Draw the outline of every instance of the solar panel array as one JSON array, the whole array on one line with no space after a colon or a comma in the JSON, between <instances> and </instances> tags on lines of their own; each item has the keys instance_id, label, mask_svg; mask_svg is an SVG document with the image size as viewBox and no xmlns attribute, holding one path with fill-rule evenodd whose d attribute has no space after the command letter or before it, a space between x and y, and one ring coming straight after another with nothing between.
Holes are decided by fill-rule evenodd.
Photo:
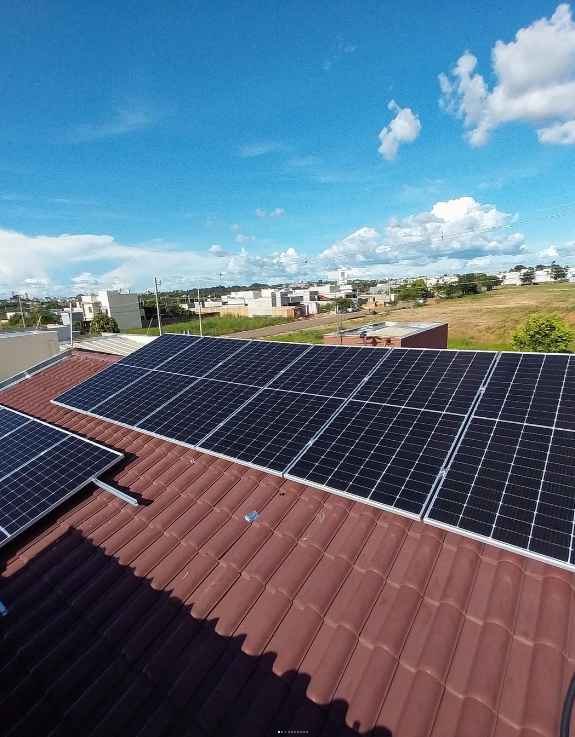
<instances>
[{"instance_id":1,"label":"solar panel array","mask_svg":"<svg viewBox=\"0 0 575 737\"><path fill-rule=\"evenodd\" d=\"M167 335L56 399L56 403L176 442L394 511L565 567L575 569L575 356L416 349L375 349L363 347L316 346Z\"/></svg>"},{"instance_id":2,"label":"solar panel array","mask_svg":"<svg viewBox=\"0 0 575 737\"><path fill-rule=\"evenodd\" d=\"M113 465L122 459L122 454L0 405L0 547L8 541Z\"/></svg>"},{"instance_id":3,"label":"solar panel array","mask_svg":"<svg viewBox=\"0 0 575 737\"><path fill-rule=\"evenodd\" d=\"M575 356L503 353L457 447L425 518L429 522L551 562L575 566L575 428L573 410L575 406Z\"/></svg>"},{"instance_id":4,"label":"solar panel array","mask_svg":"<svg viewBox=\"0 0 575 737\"><path fill-rule=\"evenodd\" d=\"M262 341L164 336L146 347L144 357L139 350L56 399L56 403L204 451L415 516L420 514L494 357L494 353L325 346Z\"/></svg>"}]
</instances>

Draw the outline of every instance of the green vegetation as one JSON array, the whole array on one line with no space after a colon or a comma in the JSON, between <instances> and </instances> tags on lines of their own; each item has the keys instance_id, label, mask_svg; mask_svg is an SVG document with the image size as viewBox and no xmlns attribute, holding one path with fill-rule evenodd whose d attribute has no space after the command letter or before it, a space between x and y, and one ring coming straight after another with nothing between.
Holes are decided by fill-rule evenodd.
<instances>
[{"instance_id":1,"label":"green vegetation","mask_svg":"<svg viewBox=\"0 0 575 737\"><path fill-rule=\"evenodd\" d=\"M267 337L264 340L271 340L275 341L323 344L325 334L335 332L335 323L324 326L306 329L302 329L290 332ZM352 320L342 321L340 324L340 330L356 327L369 323L384 320L390 316L381 314L377 316L358 317ZM395 317L392 319L399 319Z\"/></svg>"},{"instance_id":2,"label":"green vegetation","mask_svg":"<svg viewBox=\"0 0 575 737\"><path fill-rule=\"evenodd\" d=\"M343 298L344 297L339 297L322 305L322 311L329 312L335 311L336 305L340 313L347 311L347 309L353 307L353 303L351 299Z\"/></svg>"},{"instance_id":3,"label":"green vegetation","mask_svg":"<svg viewBox=\"0 0 575 737\"><path fill-rule=\"evenodd\" d=\"M102 333L100 332L116 333L120 333L116 320L104 313L99 313L93 316L90 326L90 333Z\"/></svg>"},{"instance_id":4,"label":"green vegetation","mask_svg":"<svg viewBox=\"0 0 575 737\"><path fill-rule=\"evenodd\" d=\"M490 341L484 342L480 342L472 338L448 338L448 348L458 350L478 350L501 351L512 351L516 350L510 343Z\"/></svg>"},{"instance_id":5,"label":"green vegetation","mask_svg":"<svg viewBox=\"0 0 575 737\"><path fill-rule=\"evenodd\" d=\"M516 350L525 351L562 353L571 352L575 333L562 318L555 313L548 314L540 313L534 313L522 324L517 327L511 334L511 341Z\"/></svg>"},{"instance_id":6,"label":"green vegetation","mask_svg":"<svg viewBox=\"0 0 575 737\"><path fill-rule=\"evenodd\" d=\"M535 278L535 268L528 268L525 272L521 274L519 278L522 285L533 285Z\"/></svg>"},{"instance_id":7,"label":"green vegetation","mask_svg":"<svg viewBox=\"0 0 575 737\"><path fill-rule=\"evenodd\" d=\"M412 282L412 285L402 284L396 292L397 300L401 302L410 301L414 301L432 296L431 292L427 287L425 280L421 279L417 279Z\"/></svg>"},{"instance_id":8,"label":"green vegetation","mask_svg":"<svg viewBox=\"0 0 575 737\"><path fill-rule=\"evenodd\" d=\"M224 315L226 316L216 316L202 318L203 335L216 336L225 335L275 325L293 322L293 318L281 317L238 317ZM163 326L163 331L179 333L188 331L192 334L200 334L198 317L187 321ZM134 334L153 335L159 335L158 328L150 328L149 332L145 327L140 329L131 329L123 332Z\"/></svg>"}]
</instances>

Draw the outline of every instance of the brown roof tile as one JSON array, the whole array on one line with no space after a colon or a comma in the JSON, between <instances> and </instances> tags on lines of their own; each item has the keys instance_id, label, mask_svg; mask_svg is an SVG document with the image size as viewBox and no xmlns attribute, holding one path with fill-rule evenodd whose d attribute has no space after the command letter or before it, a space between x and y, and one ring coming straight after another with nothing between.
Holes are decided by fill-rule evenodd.
<instances>
[{"instance_id":1,"label":"brown roof tile","mask_svg":"<svg viewBox=\"0 0 575 737\"><path fill-rule=\"evenodd\" d=\"M2 625L0 677L3 732L12 735L82 735L244 737L302 729L310 735L347 737L371 732L373 737L550 737L557 733L563 695L575 663L574 575L570 573L278 477L212 457L52 405L50 399L110 364L109 356L76 355L2 394L2 402L126 452L126 461L105 479L141 497L143 504L136 509L98 489L84 491L2 550L0 597L10 610ZM260 516L250 525L243 516L254 509Z\"/></svg>"}]
</instances>

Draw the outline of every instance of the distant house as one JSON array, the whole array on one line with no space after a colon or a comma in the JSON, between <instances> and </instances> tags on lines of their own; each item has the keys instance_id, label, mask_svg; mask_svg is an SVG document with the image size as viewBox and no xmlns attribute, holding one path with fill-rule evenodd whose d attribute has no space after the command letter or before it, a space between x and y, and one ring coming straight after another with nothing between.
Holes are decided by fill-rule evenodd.
<instances>
[{"instance_id":1,"label":"distant house","mask_svg":"<svg viewBox=\"0 0 575 737\"><path fill-rule=\"evenodd\" d=\"M115 319L120 330L125 330L142 327L143 310L140 308L138 294L125 293L114 290L101 290L96 294L82 295L73 309L74 320L76 320L77 313L81 313L80 321L91 321L96 314L104 313Z\"/></svg>"}]
</instances>

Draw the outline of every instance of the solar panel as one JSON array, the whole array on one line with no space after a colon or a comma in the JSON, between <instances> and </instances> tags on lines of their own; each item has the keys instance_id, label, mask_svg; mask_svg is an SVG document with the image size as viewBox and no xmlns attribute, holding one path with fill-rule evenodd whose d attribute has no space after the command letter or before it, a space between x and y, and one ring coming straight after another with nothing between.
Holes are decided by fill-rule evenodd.
<instances>
[{"instance_id":1,"label":"solar panel","mask_svg":"<svg viewBox=\"0 0 575 737\"><path fill-rule=\"evenodd\" d=\"M575 473L575 432L488 419L474 418L463 437L425 517L426 521L493 543L514 549L554 563L574 565Z\"/></svg>"},{"instance_id":2,"label":"solar panel","mask_svg":"<svg viewBox=\"0 0 575 737\"><path fill-rule=\"evenodd\" d=\"M259 390L254 387L237 385L214 380L205 379L197 382L137 424L136 428L160 437L193 446L239 408Z\"/></svg>"},{"instance_id":3,"label":"solar panel","mask_svg":"<svg viewBox=\"0 0 575 737\"><path fill-rule=\"evenodd\" d=\"M135 425L188 387L197 380L191 377L153 371L147 371L144 376L117 393L95 405L90 409L92 414L129 426Z\"/></svg>"},{"instance_id":4,"label":"solar panel","mask_svg":"<svg viewBox=\"0 0 575 737\"><path fill-rule=\"evenodd\" d=\"M213 433L196 445L200 449L254 466L281 473L342 404L341 400L274 390L264 389Z\"/></svg>"},{"instance_id":5,"label":"solar panel","mask_svg":"<svg viewBox=\"0 0 575 737\"><path fill-rule=\"evenodd\" d=\"M57 404L74 409L86 412L107 398L127 387L135 381L144 377L148 372L143 369L116 364L107 368L80 384L60 395L53 401Z\"/></svg>"},{"instance_id":6,"label":"solar panel","mask_svg":"<svg viewBox=\"0 0 575 737\"><path fill-rule=\"evenodd\" d=\"M162 363L160 370L189 376L202 377L214 369L223 361L250 345L249 341L243 341L230 339L206 337L192 343L185 349Z\"/></svg>"},{"instance_id":7,"label":"solar panel","mask_svg":"<svg viewBox=\"0 0 575 737\"><path fill-rule=\"evenodd\" d=\"M285 372L270 384L271 388L343 398L347 398L356 390L359 383L372 369L388 357L389 349L378 349L358 347L330 346L314 346L303 355Z\"/></svg>"},{"instance_id":8,"label":"solar panel","mask_svg":"<svg viewBox=\"0 0 575 737\"><path fill-rule=\"evenodd\" d=\"M252 341L246 343L242 349L228 358L225 362L212 371L210 377L229 382L263 387L280 372L284 370L290 370L290 363L303 354L307 354L310 350L310 346L296 343L283 343L264 341ZM297 370L294 366L293 371Z\"/></svg>"},{"instance_id":9,"label":"solar panel","mask_svg":"<svg viewBox=\"0 0 575 737\"><path fill-rule=\"evenodd\" d=\"M356 401L352 399L318 436L311 445L287 472L287 477L334 491L414 516L420 515L438 474L461 428L463 419L455 415L416 409L391 407Z\"/></svg>"},{"instance_id":10,"label":"solar panel","mask_svg":"<svg viewBox=\"0 0 575 737\"><path fill-rule=\"evenodd\" d=\"M380 364L354 396L355 399L383 404L451 412L461 414L467 413L496 355L494 352L485 352L402 349L392 349L388 358Z\"/></svg>"},{"instance_id":11,"label":"solar panel","mask_svg":"<svg viewBox=\"0 0 575 737\"><path fill-rule=\"evenodd\" d=\"M13 428L0 436L0 545L4 544L92 480L122 459L122 454L25 415L0 405L0 432L9 427Z\"/></svg>"},{"instance_id":12,"label":"solar panel","mask_svg":"<svg viewBox=\"0 0 575 737\"><path fill-rule=\"evenodd\" d=\"M168 333L163 335L119 361L117 365L126 365L151 369L156 368L168 359L172 357L177 353L188 348L195 342L200 340L199 336L188 336Z\"/></svg>"},{"instance_id":13,"label":"solar panel","mask_svg":"<svg viewBox=\"0 0 575 737\"><path fill-rule=\"evenodd\" d=\"M30 420L26 417L10 411L0 406L0 439L12 432L17 428L20 427Z\"/></svg>"},{"instance_id":14,"label":"solar panel","mask_svg":"<svg viewBox=\"0 0 575 737\"><path fill-rule=\"evenodd\" d=\"M499 359L476 413L479 416L545 426L555 426L575 430L575 364L573 356L553 354L536 354L502 353Z\"/></svg>"}]
</instances>

